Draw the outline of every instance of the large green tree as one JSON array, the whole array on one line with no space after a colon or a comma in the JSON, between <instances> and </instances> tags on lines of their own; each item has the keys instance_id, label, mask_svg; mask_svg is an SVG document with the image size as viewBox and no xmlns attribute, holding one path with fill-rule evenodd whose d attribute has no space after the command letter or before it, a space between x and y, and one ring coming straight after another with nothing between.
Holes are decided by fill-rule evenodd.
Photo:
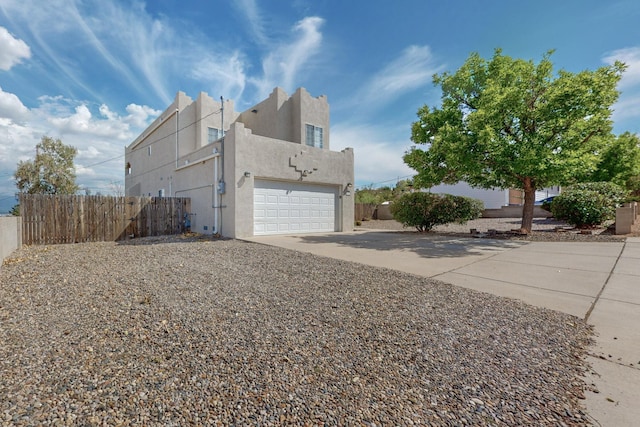
<instances>
[{"instance_id":1,"label":"large green tree","mask_svg":"<svg viewBox=\"0 0 640 427\"><path fill-rule=\"evenodd\" d=\"M19 161L14 177L17 186L20 192L32 194L73 194L78 191L74 163L74 159L77 154L77 148L63 144L61 140L43 136L40 143L36 144L36 155L34 160Z\"/></svg>"},{"instance_id":2,"label":"large green tree","mask_svg":"<svg viewBox=\"0 0 640 427\"><path fill-rule=\"evenodd\" d=\"M434 84L442 88L441 107L424 106L418 110L419 120L412 125L412 139L414 143L427 146L423 149L414 146L404 157L405 162L419 173L413 179L418 186L427 187L440 183L454 183L464 180L474 187L489 188L521 188L525 195L521 228L524 233L531 231L536 190L552 185L562 185L595 170L598 159L597 136L611 134L610 107L618 98L616 87L625 66L620 62L596 70L573 73L562 70L554 74L550 51L537 63L507 56L498 49L490 60L485 60L474 52L454 74L447 72L434 76Z\"/></svg>"},{"instance_id":3,"label":"large green tree","mask_svg":"<svg viewBox=\"0 0 640 427\"><path fill-rule=\"evenodd\" d=\"M596 169L589 177L588 181L599 182L613 182L623 187L629 187L629 181L635 177L640 176L640 139L637 135L627 132L617 136L613 136L607 143L602 144L601 150L598 157L598 163Z\"/></svg>"}]
</instances>

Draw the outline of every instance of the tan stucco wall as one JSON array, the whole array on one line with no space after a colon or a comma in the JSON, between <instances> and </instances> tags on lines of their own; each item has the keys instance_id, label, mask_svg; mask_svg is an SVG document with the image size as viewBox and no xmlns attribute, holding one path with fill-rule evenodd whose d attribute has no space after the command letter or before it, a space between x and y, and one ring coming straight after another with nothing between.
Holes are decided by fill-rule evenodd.
<instances>
[{"instance_id":1,"label":"tan stucco wall","mask_svg":"<svg viewBox=\"0 0 640 427\"><path fill-rule=\"evenodd\" d=\"M173 196L173 173L176 167L176 146L179 151L187 152L187 147L180 148L184 146L194 147L194 143L187 138L193 139L194 131L189 132L179 131L184 124L193 122L195 114L191 106L193 101L182 92L178 92L173 102L130 146L125 149L125 193L129 196L158 196L160 190L164 189L165 196ZM127 172L127 164L131 165L131 173ZM180 110L177 115L175 109ZM188 150L193 152L193 147ZM176 128L178 131L176 140Z\"/></svg>"},{"instance_id":2,"label":"tan stucco wall","mask_svg":"<svg viewBox=\"0 0 640 427\"><path fill-rule=\"evenodd\" d=\"M175 196L176 190L196 186L188 177L186 182L181 182L178 175L189 176L175 173L176 169L184 165L186 159L191 161L202 156L203 152L212 148L208 148L208 127L220 129L222 117L220 110L221 103L214 100L202 91L195 102L182 92L178 92L174 101L149 128L126 149L125 174L125 191L127 195L134 196L146 195L157 196L162 188L166 197ZM225 130L240 114L233 111L234 107L233 100L224 100L225 111L224 118ZM131 164L131 174L127 174L126 163ZM176 150L179 156L176 162Z\"/></svg>"},{"instance_id":3,"label":"tan stucco wall","mask_svg":"<svg viewBox=\"0 0 640 427\"><path fill-rule=\"evenodd\" d=\"M175 173L176 178L175 197L189 197L191 200L191 231L206 234L210 234L220 232L216 228L214 217L214 203L216 187L216 181L214 175L214 165L217 160L216 157L210 157L203 161L193 162L179 168Z\"/></svg>"},{"instance_id":4,"label":"tan stucco wall","mask_svg":"<svg viewBox=\"0 0 640 427\"><path fill-rule=\"evenodd\" d=\"M131 174L125 174L125 193L130 196L150 195L157 196L162 189L165 196L191 197L192 230L201 233L221 232L225 237L245 237L253 235L253 180L257 178L333 186L339 195L336 208L339 213L336 222L338 231L353 229L353 193L347 195L346 184L354 184L352 148L337 152L329 151L329 107L325 96L313 97L304 89L299 89L290 98L282 89L276 88L268 99L241 114L233 111L233 101L224 101L224 126L228 132L223 146L221 140L207 145L208 127L220 128L222 117L220 111L221 104L202 92L195 101L179 91L174 101L152 125L125 150L125 163L131 163ZM306 123L323 127L323 149L305 146ZM218 205L214 208L214 201L219 181L224 178L226 190L220 197ZM222 229L215 229L214 212L217 207ZM214 156L219 158L218 177L214 176ZM301 176L304 169L311 171L306 177ZM252 173L248 179L244 175L244 171ZM176 146L179 155L176 161ZM224 177L222 163L224 157Z\"/></svg>"},{"instance_id":5,"label":"tan stucco wall","mask_svg":"<svg viewBox=\"0 0 640 427\"><path fill-rule=\"evenodd\" d=\"M354 182L353 167L353 150L349 148L339 152L305 146L255 135L241 123L236 123L228 131L226 143L228 148L225 152L227 192L224 198L225 221L222 229L223 235L231 237L247 237L253 235L253 183L255 179L266 179L335 186L339 195L337 206L338 216L335 220L339 231L348 231L353 229L354 208L353 191L347 196L346 185ZM302 177L302 169L312 170L308 176ZM245 172L250 172L250 177L245 177ZM227 222L229 217L234 217L232 221ZM292 167L292 161L298 165Z\"/></svg>"},{"instance_id":6,"label":"tan stucco wall","mask_svg":"<svg viewBox=\"0 0 640 427\"><path fill-rule=\"evenodd\" d=\"M300 88L290 97L280 88L275 88L270 97L239 115L238 121L244 123L246 128L251 129L254 135L258 135L280 140L293 142L304 145L306 141L306 123L323 128L323 149L330 149L330 138L329 107L326 96L312 97L304 88Z\"/></svg>"}]
</instances>

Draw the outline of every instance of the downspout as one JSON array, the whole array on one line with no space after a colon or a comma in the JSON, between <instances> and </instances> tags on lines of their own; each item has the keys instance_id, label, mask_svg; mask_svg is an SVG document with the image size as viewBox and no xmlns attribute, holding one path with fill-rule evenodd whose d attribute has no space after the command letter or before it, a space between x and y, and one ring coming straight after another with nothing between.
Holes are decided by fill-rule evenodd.
<instances>
[{"instance_id":1,"label":"downspout","mask_svg":"<svg viewBox=\"0 0 640 427\"><path fill-rule=\"evenodd\" d=\"M221 129L222 133L221 144L221 150L220 154L222 159L221 168L221 177L218 183L218 189L220 194L225 194L225 188L224 169L225 165L224 152L225 139L224 124L224 100L222 96L220 97L221 103Z\"/></svg>"},{"instance_id":2,"label":"downspout","mask_svg":"<svg viewBox=\"0 0 640 427\"><path fill-rule=\"evenodd\" d=\"M222 162L220 166L221 172L221 176L218 182L215 199L216 201L214 209L214 218L216 230L217 233L221 234L219 228L221 220L221 200L226 191L225 187L224 172L225 159L224 154L225 131L224 130L224 100L223 96L220 96L221 106L221 127L222 135L220 147L220 158ZM217 167L218 169L218 156L214 162L215 178L218 179Z\"/></svg>"},{"instance_id":3,"label":"downspout","mask_svg":"<svg viewBox=\"0 0 640 427\"><path fill-rule=\"evenodd\" d=\"M219 208L220 210L219 201L219 196L218 189L215 184L212 186L213 192L213 199L214 219L214 234L220 234L219 223ZM214 184L218 177L218 163L221 156L216 156L214 159Z\"/></svg>"},{"instance_id":4,"label":"downspout","mask_svg":"<svg viewBox=\"0 0 640 427\"><path fill-rule=\"evenodd\" d=\"M175 153L176 151L175 160L175 164L176 170L178 167L178 159L179 155L178 146L178 139L179 119L179 111L177 107L175 111L176 115L176 122L175 143Z\"/></svg>"}]
</instances>

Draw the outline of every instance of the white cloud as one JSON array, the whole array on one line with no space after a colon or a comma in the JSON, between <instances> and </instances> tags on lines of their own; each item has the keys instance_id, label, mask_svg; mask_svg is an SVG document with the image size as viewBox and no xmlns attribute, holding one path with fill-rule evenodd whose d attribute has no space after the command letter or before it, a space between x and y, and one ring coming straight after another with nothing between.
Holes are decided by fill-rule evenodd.
<instances>
[{"instance_id":1,"label":"white cloud","mask_svg":"<svg viewBox=\"0 0 640 427\"><path fill-rule=\"evenodd\" d=\"M413 91L430 83L434 74L441 70L441 66L437 65L428 46L413 46L406 47L400 55L379 71L359 89L359 96L355 97L359 104L373 108L396 99L409 91Z\"/></svg>"},{"instance_id":2,"label":"white cloud","mask_svg":"<svg viewBox=\"0 0 640 427\"><path fill-rule=\"evenodd\" d=\"M635 96L624 97L613 106L614 111L613 114L613 120L616 122L640 117L640 95Z\"/></svg>"},{"instance_id":3,"label":"white cloud","mask_svg":"<svg viewBox=\"0 0 640 427\"><path fill-rule=\"evenodd\" d=\"M86 167L81 164L78 164L76 161L75 168L77 178L84 179L90 178L99 176L98 175L98 173L93 169L89 167ZM91 188L91 187L87 185L83 186L81 184L81 187L87 187Z\"/></svg>"},{"instance_id":4,"label":"white cloud","mask_svg":"<svg viewBox=\"0 0 640 427\"><path fill-rule=\"evenodd\" d=\"M372 125L352 123L341 123L331 127L331 150L340 150L351 146L354 150L355 172L355 180L357 186L384 184L394 183L396 179L414 175L416 172L410 168L403 162L402 157L411 145L408 137L404 139L403 135L410 126L399 126L395 129L383 124Z\"/></svg>"},{"instance_id":5,"label":"white cloud","mask_svg":"<svg viewBox=\"0 0 640 427\"><path fill-rule=\"evenodd\" d=\"M93 146L89 146L86 150L79 150L79 155L86 159L94 159L99 158L101 154L99 150Z\"/></svg>"},{"instance_id":6,"label":"white cloud","mask_svg":"<svg viewBox=\"0 0 640 427\"><path fill-rule=\"evenodd\" d=\"M627 68L623 74L618 86L621 93L618 101L613 107L614 112L612 117L615 123L618 133L626 131L636 132L640 131L638 124L640 117L640 46L621 49L616 50L607 54L603 58L603 62L610 65L617 61L625 62Z\"/></svg>"},{"instance_id":7,"label":"white cloud","mask_svg":"<svg viewBox=\"0 0 640 427\"><path fill-rule=\"evenodd\" d=\"M31 51L29 46L22 40L16 38L8 32L6 28L0 26L0 70L8 71L15 65L19 64L24 59L29 59L31 56Z\"/></svg>"},{"instance_id":8,"label":"white cloud","mask_svg":"<svg viewBox=\"0 0 640 427\"><path fill-rule=\"evenodd\" d=\"M626 64L627 68L623 75L618 87L622 90L640 84L640 47L633 47L629 48L619 49L609 53L602 60L607 64L611 65L616 61L620 61Z\"/></svg>"},{"instance_id":9,"label":"white cloud","mask_svg":"<svg viewBox=\"0 0 640 427\"><path fill-rule=\"evenodd\" d=\"M77 64L78 58L91 56L96 63L103 63L131 89L141 93L152 92L167 104L173 100L174 88L168 89L171 77L184 75L184 70L191 69L196 57L193 52L201 52L212 47L207 39L194 32L179 33L169 20L161 18L155 19L146 11L141 1L128 6L118 2L89 0L85 2L62 0L25 0L17 1L5 0L0 7L17 24L27 28L44 62L63 74L59 80L63 80L65 84L80 87L97 100L101 99L82 73L85 68Z\"/></svg>"},{"instance_id":10,"label":"white cloud","mask_svg":"<svg viewBox=\"0 0 640 427\"><path fill-rule=\"evenodd\" d=\"M7 118L0 118L0 176L9 175L14 171L18 161L32 159L35 153L34 148L43 135L61 139L63 143L76 147L79 152L75 160L78 185L90 188L95 192L109 193L111 183L123 179L124 170L122 166L124 155L124 146L134 139L160 112L149 107L131 104L126 107L127 115L120 116L106 105L99 106L96 113L91 111L90 105L59 96L54 97L44 96L39 98L39 106L28 111L27 119L19 123ZM10 186L0 189L0 198L13 193L15 189ZM14 95L16 104L22 105L21 101ZM5 94L0 92L0 104Z\"/></svg>"},{"instance_id":11,"label":"white cloud","mask_svg":"<svg viewBox=\"0 0 640 427\"><path fill-rule=\"evenodd\" d=\"M99 116L95 117L86 104L82 103L74 107L72 113L68 100L57 98L51 98L41 97L41 107L36 110L42 118L46 119L56 134L63 135L78 135L87 134L93 137L108 138L115 141L129 142L137 135L137 131L145 128L161 112L146 106L141 106L134 104L130 104L125 108L129 115L121 116L111 110L108 106L103 104L98 108Z\"/></svg>"},{"instance_id":12,"label":"white cloud","mask_svg":"<svg viewBox=\"0 0 640 427\"><path fill-rule=\"evenodd\" d=\"M4 118L9 119L15 122L21 122L27 119L29 115L29 111L15 94L3 91L0 86L0 118Z\"/></svg>"},{"instance_id":13,"label":"white cloud","mask_svg":"<svg viewBox=\"0 0 640 427\"><path fill-rule=\"evenodd\" d=\"M156 117L160 115L162 111L153 109L153 108L146 106L142 106L134 104L130 104L126 106L126 110L129 114L123 118L124 122L129 124L135 128L143 129Z\"/></svg>"},{"instance_id":14,"label":"white cloud","mask_svg":"<svg viewBox=\"0 0 640 427\"><path fill-rule=\"evenodd\" d=\"M264 77L253 81L258 88L258 95L261 99L266 97L275 86L281 86L288 91L293 91L297 82L298 75L308 63L311 58L319 52L322 44L322 34L319 29L325 21L319 17L306 17L297 23L293 28L294 39L274 48L272 52L263 60L263 67Z\"/></svg>"},{"instance_id":15,"label":"white cloud","mask_svg":"<svg viewBox=\"0 0 640 427\"><path fill-rule=\"evenodd\" d=\"M233 4L247 19L249 26L249 30L256 42L263 45L268 44L268 38L266 35L263 17L255 0L236 0Z\"/></svg>"},{"instance_id":16,"label":"white cloud","mask_svg":"<svg viewBox=\"0 0 640 427\"><path fill-rule=\"evenodd\" d=\"M201 56L202 59L191 68L191 77L219 92L210 94L215 96L219 94L232 99L239 99L244 91L246 83L246 77L244 69L244 61L240 52L235 52L231 54L215 56L209 53L204 52Z\"/></svg>"}]
</instances>

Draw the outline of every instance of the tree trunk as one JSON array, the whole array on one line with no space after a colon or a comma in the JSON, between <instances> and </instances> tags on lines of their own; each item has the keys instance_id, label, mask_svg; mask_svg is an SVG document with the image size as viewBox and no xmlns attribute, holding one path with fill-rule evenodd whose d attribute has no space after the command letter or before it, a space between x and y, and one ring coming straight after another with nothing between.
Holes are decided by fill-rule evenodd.
<instances>
[{"instance_id":1,"label":"tree trunk","mask_svg":"<svg viewBox=\"0 0 640 427\"><path fill-rule=\"evenodd\" d=\"M531 233L534 213L535 193L535 187L532 182L530 178L525 178L523 183L524 195L524 203L522 213L522 219L520 233L527 234Z\"/></svg>"}]
</instances>

